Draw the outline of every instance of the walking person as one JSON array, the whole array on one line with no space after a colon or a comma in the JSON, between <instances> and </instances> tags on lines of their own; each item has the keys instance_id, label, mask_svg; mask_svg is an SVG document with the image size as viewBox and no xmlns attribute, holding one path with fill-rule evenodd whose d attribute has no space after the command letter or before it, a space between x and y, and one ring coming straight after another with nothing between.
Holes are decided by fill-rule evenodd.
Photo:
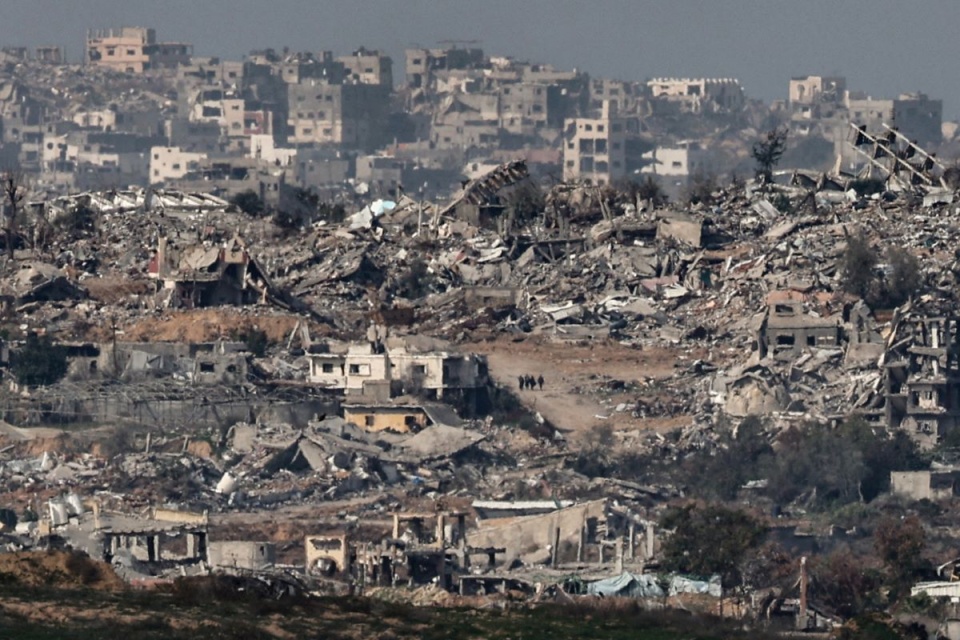
<instances>
[{"instance_id":1,"label":"walking person","mask_svg":"<svg viewBox=\"0 0 960 640\"><path fill-rule=\"evenodd\" d=\"M526 380L525 376L521 375L518 378L519 384L519 388L521 391L525 389L526 381Z\"/></svg>"},{"instance_id":2,"label":"walking person","mask_svg":"<svg viewBox=\"0 0 960 640\"><path fill-rule=\"evenodd\" d=\"M535 387L536 383L534 377L531 375L527 375L526 378L526 385L528 389L533 390L537 387Z\"/></svg>"},{"instance_id":3,"label":"walking person","mask_svg":"<svg viewBox=\"0 0 960 640\"><path fill-rule=\"evenodd\" d=\"M543 386L543 385L545 381L541 373L537 378L537 382L539 386L539 388L542 392Z\"/></svg>"}]
</instances>

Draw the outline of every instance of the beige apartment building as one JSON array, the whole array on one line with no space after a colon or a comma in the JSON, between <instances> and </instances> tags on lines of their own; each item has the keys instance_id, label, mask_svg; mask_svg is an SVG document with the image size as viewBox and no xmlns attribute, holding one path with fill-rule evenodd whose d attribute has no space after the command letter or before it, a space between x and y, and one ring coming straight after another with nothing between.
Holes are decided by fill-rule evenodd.
<instances>
[{"instance_id":1,"label":"beige apartment building","mask_svg":"<svg viewBox=\"0 0 960 640\"><path fill-rule=\"evenodd\" d=\"M385 86L365 84L329 84L311 79L303 83L288 85L288 125L290 130L289 143L294 144L326 144L361 149L374 148L383 142L388 106L389 89Z\"/></svg>"},{"instance_id":2,"label":"beige apartment building","mask_svg":"<svg viewBox=\"0 0 960 640\"><path fill-rule=\"evenodd\" d=\"M362 84L381 85L392 89L393 85L392 59L378 51L371 51L361 47L350 55L337 58L337 61L343 64L346 70L346 75L348 80Z\"/></svg>"},{"instance_id":3,"label":"beige apartment building","mask_svg":"<svg viewBox=\"0 0 960 640\"><path fill-rule=\"evenodd\" d=\"M846 88L846 78L838 76L833 77L809 75L811 76L791 78L788 89L788 97L791 105L810 105L821 101L840 102L844 99Z\"/></svg>"},{"instance_id":4,"label":"beige apartment building","mask_svg":"<svg viewBox=\"0 0 960 640\"><path fill-rule=\"evenodd\" d=\"M183 43L165 43L157 42L155 30L141 27L123 27L118 29L92 30L88 32L86 43L86 60L88 64L121 72L136 73L159 69L172 69L182 64L189 64L192 54L192 45Z\"/></svg>"},{"instance_id":5,"label":"beige apartment building","mask_svg":"<svg viewBox=\"0 0 960 640\"><path fill-rule=\"evenodd\" d=\"M599 117L567 119L564 132L563 177L565 181L579 181L598 186L606 185L629 174L627 147L630 139L639 132L639 124L636 119L617 116L616 102L604 101Z\"/></svg>"},{"instance_id":6,"label":"beige apartment building","mask_svg":"<svg viewBox=\"0 0 960 640\"><path fill-rule=\"evenodd\" d=\"M482 49L472 48L453 48L425 49L421 48L413 49L406 49L405 54L406 62L405 66L406 82L408 88L433 90L438 72L453 70L478 69L486 65Z\"/></svg>"},{"instance_id":7,"label":"beige apartment building","mask_svg":"<svg viewBox=\"0 0 960 640\"><path fill-rule=\"evenodd\" d=\"M190 172L198 170L200 161L206 158L206 154L186 151L178 147L152 147L150 154L150 184L158 184L182 178Z\"/></svg>"},{"instance_id":8,"label":"beige apartment building","mask_svg":"<svg viewBox=\"0 0 960 640\"><path fill-rule=\"evenodd\" d=\"M746 101L742 87L736 78L657 78L647 82L652 99L675 103L684 111L698 113L709 110L734 112L743 108Z\"/></svg>"},{"instance_id":9,"label":"beige apartment building","mask_svg":"<svg viewBox=\"0 0 960 640\"><path fill-rule=\"evenodd\" d=\"M400 385L406 387L413 385L439 399L448 391L480 388L487 383L487 363L485 357L479 355L436 351L421 352L404 346L399 346L378 350L367 344L349 345L346 353L322 353L309 355L310 365L308 380L312 383L328 389L342 391L348 395L375 395L375 389ZM411 389L405 388L404 392L409 393Z\"/></svg>"}]
</instances>

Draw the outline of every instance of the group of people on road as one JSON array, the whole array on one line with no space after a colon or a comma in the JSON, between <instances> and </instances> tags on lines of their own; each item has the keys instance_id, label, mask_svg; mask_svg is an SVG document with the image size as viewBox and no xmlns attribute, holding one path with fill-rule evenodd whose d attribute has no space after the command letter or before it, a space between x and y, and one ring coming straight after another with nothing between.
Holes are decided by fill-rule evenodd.
<instances>
[{"instance_id":1,"label":"group of people on road","mask_svg":"<svg viewBox=\"0 0 960 640\"><path fill-rule=\"evenodd\" d=\"M541 373L536 379L531 375L527 375L522 375L518 376L519 388L523 390L527 389L532 390L536 390L538 386L541 391L545 381Z\"/></svg>"}]
</instances>

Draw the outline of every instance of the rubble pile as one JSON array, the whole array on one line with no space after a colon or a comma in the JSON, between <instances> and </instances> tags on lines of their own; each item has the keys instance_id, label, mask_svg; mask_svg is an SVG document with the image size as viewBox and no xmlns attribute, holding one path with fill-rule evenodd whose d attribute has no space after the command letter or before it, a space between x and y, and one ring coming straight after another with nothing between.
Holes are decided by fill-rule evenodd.
<instances>
[{"instance_id":1,"label":"rubble pile","mask_svg":"<svg viewBox=\"0 0 960 640\"><path fill-rule=\"evenodd\" d=\"M619 410L643 416L690 414L698 424L710 423L719 408L734 416L760 411L802 412L830 417L855 408L876 409L880 372L876 367L885 324L844 287L844 255L849 239L862 237L882 250L896 245L918 258L927 292L913 304L951 306L959 266L951 247L959 228L949 215L952 197L929 197L938 191L886 191L864 198L841 182L794 174L792 184L716 191L709 204L657 207L614 191L566 184L552 188L543 214L523 223L510 216L505 227L500 194L526 178L521 166L510 164L470 183L447 205L418 202L405 196L396 202L377 201L342 224L318 224L274 241L281 232L267 219L252 219L214 199L175 193L88 194L81 199L34 205L40 211L70 211L81 203L96 211L96 224L59 249L55 242L20 251L31 261L7 264L10 306L24 317L26 325L62 335L109 321L119 327L136 325L144 313L230 302L260 306L260 313L307 312L343 339L357 339L372 322L458 341L502 333L545 336L558 341L611 339L632 347L697 348L708 355L661 385L660 396L673 395L669 401L646 396ZM299 378L298 369L263 363L270 375ZM783 214L770 203L774 200L790 204ZM880 275L891 268L882 262L875 267Z\"/></svg>"},{"instance_id":2,"label":"rubble pile","mask_svg":"<svg viewBox=\"0 0 960 640\"><path fill-rule=\"evenodd\" d=\"M958 268L956 205L934 189L883 192L864 198L834 179L718 190L696 205L656 205L625 193L582 185L560 184L547 195L545 209L527 218L503 203L527 178L512 164L489 179L475 179L450 203L375 200L337 222L326 220L293 231L189 194L93 194L57 204L51 235L4 264L7 308L18 316L17 332L42 331L67 345L71 374L61 382L33 389L18 385L9 366L0 411L14 424L78 423L150 425L128 445L94 451L32 442L27 430L7 425L0 453L0 484L9 505L42 517L18 523L8 546L29 547L28 539L59 531L112 561L135 580L224 567L254 571L277 564L266 541L219 541L215 553L205 547L209 521L338 505L322 524L372 539L316 538L314 573L335 574L353 560L384 586L421 583L442 559L456 556L462 595L509 588L490 573L499 553L507 566L539 567L586 561L587 548L609 578L613 539L584 534L594 502L570 504L536 498L561 495L608 500L602 512L631 543L627 556L637 560L637 530L653 528L648 516L683 489L602 477L581 466L581 443L554 428L539 410L544 385L513 400L483 353L459 353L484 344L530 342L559 352L608 347L670 361L659 373L638 370L583 378L569 392L599 405L595 424L629 415L633 424L602 445L669 460L719 443L726 427L751 414L771 417L774 428L810 420L839 421L854 413L880 428L904 430L926 447L960 424L951 389L960 382L960 326L955 317ZM481 500L487 512L509 514L511 525L479 521L466 547L466 512L446 508L394 521L394 536L370 536L371 523L422 499L443 503ZM158 323L174 317L193 328L181 342L162 342ZM94 210L94 225L58 226L81 206ZM565 531L561 546L545 538L544 511ZM910 277L910 291L897 301L891 283ZM472 556L490 558L488 567L467 575ZM439 518L432 539L421 524L426 517ZM858 250L864 273L850 270ZM651 532L643 556L655 556ZM439 573L445 590L452 577Z\"/></svg>"}]
</instances>

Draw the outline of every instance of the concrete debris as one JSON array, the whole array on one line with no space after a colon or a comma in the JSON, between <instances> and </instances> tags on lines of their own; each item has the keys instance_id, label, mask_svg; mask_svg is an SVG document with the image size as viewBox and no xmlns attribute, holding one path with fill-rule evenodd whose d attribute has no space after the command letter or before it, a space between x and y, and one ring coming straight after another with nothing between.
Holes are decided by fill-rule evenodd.
<instances>
[{"instance_id":1,"label":"concrete debris","mask_svg":"<svg viewBox=\"0 0 960 640\"><path fill-rule=\"evenodd\" d=\"M717 191L710 206L657 207L616 191L565 182L552 188L536 221L505 214L503 199L527 177L523 163L506 163L469 182L452 202L424 202L404 196L359 202L340 219L289 230L210 201L160 192L36 204L39 210L95 205L97 230L72 229L69 242L18 251L20 260L7 264L3 305L23 323L23 336L3 344L4 393L0 398L0 481L36 514L34 526L9 527L26 547L53 533L112 562L131 581L211 571L258 575L275 588L378 588L431 585L467 596L513 590L535 599L546 575L561 598L569 571L592 573L584 592L660 598L663 582L645 569L659 554L656 512L684 488L589 477L577 471L576 437L555 428L557 397L572 396L559 418L618 425L613 445L669 460L716 445L733 418L767 415L776 429L812 419L833 421L855 412L877 428L904 431L928 448L960 426L951 385L960 384L956 307L960 266L954 251L960 230L945 212L955 201L937 185L852 200L840 184L817 175L793 178L803 184ZM70 373L54 385L20 384L9 368L31 333L61 339ZM22 427L84 424L135 425L143 431L124 447L79 450L59 428L38 436ZM567 358L553 370L521 362L505 377L492 344L556 349ZM878 248L875 271L858 296L846 280L845 253L861 239ZM894 246L922 257L914 290L890 304ZM319 514L281 544L248 524L299 510ZM618 375L584 376L561 388L570 371L612 351L633 356ZM717 585L674 577L666 596L716 595ZM641 356L661 369L655 376L636 364ZM647 421L673 430L640 428Z\"/></svg>"}]
</instances>

